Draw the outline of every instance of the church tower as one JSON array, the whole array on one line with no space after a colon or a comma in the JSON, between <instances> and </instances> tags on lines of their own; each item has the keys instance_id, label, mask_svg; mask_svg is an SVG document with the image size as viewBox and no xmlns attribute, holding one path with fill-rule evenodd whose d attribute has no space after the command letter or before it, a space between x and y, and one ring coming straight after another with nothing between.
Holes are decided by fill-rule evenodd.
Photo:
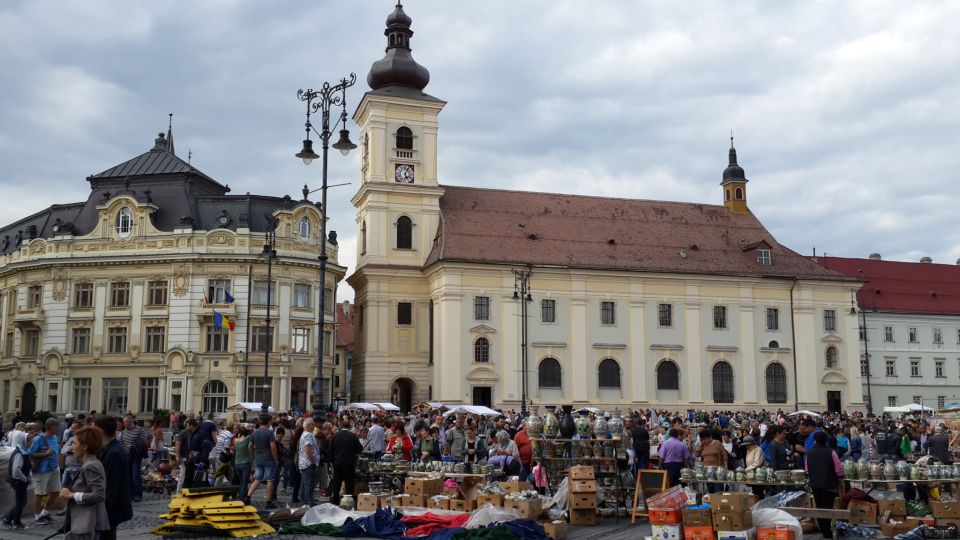
<instances>
[{"instance_id":1,"label":"church tower","mask_svg":"<svg viewBox=\"0 0 960 540\"><path fill-rule=\"evenodd\" d=\"M733 137L731 136L731 146L729 150L729 161L728 165L723 172L721 186L723 190L724 206L731 210L733 213L742 214L748 213L746 184L748 181L745 177L744 169L738 165L736 149L733 144Z\"/></svg>"},{"instance_id":2,"label":"church tower","mask_svg":"<svg viewBox=\"0 0 960 540\"><path fill-rule=\"evenodd\" d=\"M428 70L414 60L411 53L412 21L399 2L386 20L387 47L383 58L373 63L367 76L370 89L362 98L353 116L360 129L360 188L351 201L357 210L357 269L348 281L356 292L357 312L357 353L355 357L353 398L369 401L392 401L404 408L414 400L425 402L431 395L429 356L430 346L429 321L431 314L429 291L421 269L431 250L440 220L439 202L444 190L438 183L437 158L438 115L446 103L424 92L430 78Z\"/></svg>"}]
</instances>

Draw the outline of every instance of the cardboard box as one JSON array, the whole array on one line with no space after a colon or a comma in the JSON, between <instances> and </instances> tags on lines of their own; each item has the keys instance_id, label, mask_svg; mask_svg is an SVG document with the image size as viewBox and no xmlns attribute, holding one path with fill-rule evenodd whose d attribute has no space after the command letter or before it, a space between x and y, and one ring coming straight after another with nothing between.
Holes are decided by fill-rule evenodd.
<instances>
[{"instance_id":1,"label":"cardboard box","mask_svg":"<svg viewBox=\"0 0 960 540\"><path fill-rule=\"evenodd\" d=\"M756 535L757 540L796 540L795 532L785 525L778 525L774 527L766 527L758 528Z\"/></svg>"},{"instance_id":2,"label":"cardboard box","mask_svg":"<svg viewBox=\"0 0 960 540\"><path fill-rule=\"evenodd\" d=\"M566 522L558 521L544 523L544 531L547 536L556 540L566 540L568 531L568 527Z\"/></svg>"},{"instance_id":3,"label":"cardboard box","mask_svg":"<svg viewBox=\"0 0 960 540\"><path fill-rule=\"evenodd\" d=\"M542 501L538 498L536 499L512 500L505 500L504 505L505 508L511 508L517 511L521 518L535 520L542 514Z\"/></svg>"},{"instance_id":4,"label":"cardboard box","mask_svg":"<svg viewBox=\"0 0 960 540\"><path fill-rule=\"evenodd\" d=\"M925 525L934 526L936 522L934 518L930 517L925 517L921 518L915 517L907 517L905 521L911 524L911 530L916 527L920 525Z\"/></svg>"},{"instance_id":5,"label":"cardboard box","mask_svg":"<svg viewBox=\"0 0 960 540\"><path fill-rule=\"evenodd\" d=\"M404 485L405 494L429 496L440 494L443 489L443 484L442 479L406 478Z\"/></svg>"},{"instance_id":6,"label":"cardboard box","mask_svg":"<svg viewBox=\"0 0 960 540\"><path fill-rule=\"evenodd\" d=\"M450 510L450 499L443 497L431 497L427 503L427 508L433 509L437 509Z\"/></svg>"},{"instance_id":7,"label":"cardboard box","mask_svg":"<svg viewBox=\"0 0 960 540\"><path fill-rule=\"evenodd\" d=\"M688 526L684 523L684 540L714 540L714 530L711 525L701 526Z\"/></svg>"},{"instance_id":8,"label":"cardboard box","mask_svg":"<svg viewBox=\"0 0 960 540\"><path fill-rule=\"evenodd\" d=\"M796 499L793 500L786 506L794 508L815 508L814 500L811 494L806 493Z\"/></svg>"},{"instance_id":9,"label":"cardboard box","mask_svg":"<svg viewBox=\"0 0 960 540\"><path fill-rule=\"evenodd\" d=\"M504 507L504 496L500 494L479 494L476 499L478 508L486 504L491 504L496 507Z\"/></svg>"},{"instance_id":10,"label":"cardboard box","mask_svg":"<svg viewBox=\"0 0 960 540\"><path fill-rule=\"evenodd\" d=\"M595 474L593 466L573 466L568 469L568 474L569 480L595 480Z\"/></svg>"},{"instance_id":11,"label":"cardboard box","mask_svg":"<svg viewBox=\"0 0 960 540\"><path fill-rule=\"evenodd\" d=\"M595 509L597 506L597 493L572 493L568 495L568 504L571 509Z\"/></svg>"},{"instance_id":12,"label":"cardboard box","mask_svg":"<svg viewBox=\"0 0 960 540\"><path fill-rule=\"evenodd\" d=\"M711 509L692 510L684 508L682 512L682 522L687 530L692 527L711 527L713 526Z\"/></svg>"},{"instance_id":13,"label":"cardboard box","mask_svg":"<svg viewBox=\"0 0 960 540\"><path fill-rule=\"evenodd\" d=\"M748 511L752 505L756 502L756 498L752 494L745 492L725 492L719 493L707 494L703 496L703 502L708 503L713 514L722 513L739 513Z\"/></svg>"},{"instance_id":14,"label":"cardboard box","mask_svg":"<svg viewBox=\"0 0 960 540\"><path fill-rule=\"evenodd\" d=\"M892 538L898 535L906 533L920 525L918 525L903 521L904 522L892 523L880 523L880 530L883 536L888 538Z\"/></svg>"},{"instance_id":15,"label":"cardboard box","mask_svg":"<svg viewBox=\"0 0 960 540\"><path fill-rule=\"evenodd\" d=\"M504 489L507 493L515 493L529 490L533 489L533 485L528 482L524 481L512 480L507 481L503 481L499 483L500 487Z\"/></svg>"},{"instance_id":16,"label":"cardboard box","mask_svg":"<svg viewBox=\"0 0 960 540\"><path fill-rule=\"evenodd\" d=\"M741 512L727 512L713 513L713 526L718 531L740 532L753 528L752 515L751 511L743 511Z\"/></svg>"},{"instance_id":17,"label":"cardboard box","mask_svg":"<svg viewBox=\"0 0 960 540\"><path fill-rule=\"evenodd\" d=\"M378 496L368 493L364 493L359 495L356 501L356 510L363 512L374 512L380 508L380 500Z\"/></svg>"},{"instance_id":18,"label":"cardboard box","mask_svg":"<svg viewBox=\"0 0 960 540\"><path fill-rule=\"evenodd\" d=\"M585 510L570 510L569 514L570 524L573 525L589 525L591 526L596 524L596 509L587 509Z\"/></svg>"},{"instance_id":19,"label":"cardboard box","mask_svg":"<svg viewBox=\"0 0 960 540\"><path fill-rule=\"evenodd\" d=\"M859 525L878 525L877 504L859 500L851 500L848 507L850 514L849 523Z\"/></svg>"},{"instance_id":20,"label":"cardboard box","mask_svg":"<svg viewBox=\"0 0 960 540\"><path fill-rule=\"evenodd\" d=\"M888 510L890 517L905 517L907 514L907 510L905 500L901 498L902 499L878 500L877 504L878 506L878 516L882 516ZM903 519L899 519L898 521L903 521Z\"/></svg>"},{"instance_id":21,"label":"cardboard box","mask_svg":"<svg viewBox=\"0 0 960 540\"><path fill-rule=\"evenodd\" d=\"M597 493L597 482L594 480L572 480L568 482L568 491L571 493Z\"/></svg>"},{"instance_id":22,"label":"cardboard box","mask_svg":"<svg viewBox=\"0 0 960 540\"><path fill-rule=\"evenodd\" d=\"M944 526L944 527L952 525L960 529L960 519L946 518L938 518L934 521L936 526Z\"/></svg>"},{"instance_id":23,"label":"cardboard box","mask_svg":"<svg viewBox=\"0 0 960 540\"><path fill-rule=\"evenodd\" d=\"M471 500L455 499L451 499L449 502L449 510L453 511L466 512L471 512L477 508L475 499Z\"/></svg>"},{"instance_id":24,"label":"cardboard box","mask_svg":"<svg viewBox=\"0 0 960 540\"><path fill-rule=\"evenodd\" d=\"M654 540L684 540L683 531L683 526L679 524L674 525L651 525L651 538Z\"/></svg>"},{"instance_id":25,"label":"cardboard box","mask_svg":"<svg viewBox=\"0 0 960 540\"><path fill-rule=\"evenodd\" d=\"M754 530L752 529L741 531L717 531L717 540L753 540L754 534Z\"/></svg>"},{"instance_id":26,"label":"cardboard box","mask_svg":"<svg viewBox=\"0 0 960 540\"><path fill-rule=\"evenodd\" d=\"M931 501L927 504L931 509L932 513L935 518L939 518L956 519L960 518L960 502L955 501L941 502Z\"/></svg>"},{"instance_id":27,"label":"cardboard box","mask_svg":"<svg viewBox=\"0 0 960 540\"><path fill-rule=\"evenodd\" d=\"M658 525L676 525L682 523L682 514L681 509L671 510L648 509L648 519L651 524ZM596 497L594 494L594 498L596 501Z\"/></svg>"}]
</instances>

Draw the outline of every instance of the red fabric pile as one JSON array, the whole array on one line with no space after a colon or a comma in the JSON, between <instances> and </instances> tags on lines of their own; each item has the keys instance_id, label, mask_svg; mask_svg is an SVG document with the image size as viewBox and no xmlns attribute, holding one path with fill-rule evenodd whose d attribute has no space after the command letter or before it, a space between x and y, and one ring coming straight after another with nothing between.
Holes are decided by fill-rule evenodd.
<instances>
[{"instance_id":1,"label":"red fabric pile","mask_svg":"<svg viewBox=\"0 0 960 540\"><path fill-rule=\"evenodd\" d=\"M409 537L416 536L424 536L429 535L438 530L443 529L461 527L471 518L469 513L460 514L451 516L440 516L429 512L420 516L407 516L402 518L401 521L408 526L414 526L406 530L405 535Z\"/></svg>"}]
</instances>

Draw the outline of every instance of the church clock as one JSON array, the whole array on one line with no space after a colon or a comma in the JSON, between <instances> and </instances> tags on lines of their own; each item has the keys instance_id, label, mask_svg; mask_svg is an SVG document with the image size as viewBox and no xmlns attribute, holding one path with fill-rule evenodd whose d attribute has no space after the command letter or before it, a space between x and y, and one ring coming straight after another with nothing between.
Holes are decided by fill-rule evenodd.
<instances>
[{"instance_id":1,"label":"church clock","mask_svg":"<svg viewBox=\"0 0 960 540\"><path fill-rule=\"evenodd\" d=\"M405 164L397 164L395 168L395 181L401 183L413 183L414 179L414 169L413 165Z\"/></svg>"}]
</instances>

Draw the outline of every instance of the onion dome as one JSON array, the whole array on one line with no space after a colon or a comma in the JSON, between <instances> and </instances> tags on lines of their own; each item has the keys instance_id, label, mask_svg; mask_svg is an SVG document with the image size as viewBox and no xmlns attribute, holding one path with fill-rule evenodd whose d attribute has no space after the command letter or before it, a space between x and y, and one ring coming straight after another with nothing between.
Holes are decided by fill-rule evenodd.
<instances>
[{"instance_id":1,"label":"onion dome","mask_svg":"<svg viewBox=\"0 0 960 540\"><path fill-rule=\"evenodd\" d=\"M749 181L745 177L744 169L738 165L736 149L733 145L733 138L731 135L731 146L729 152L729 163L723 172L723 180L720 185L730 182L745 182Z\"/></svg>"},{"instance_id":2,"label":"onion dome","mask_svg":"<svg viewBox=\"0 0 960 540\"><path fill-rule=\"evenodd\" d=\"M393 85L408 86L422 91L428 83L430 78L428 70L413 59L409 43L413 33L410 27L412 20L403 10L402 5L398 2L395 11L389 15L386 21L386 29L384 33L388 39L388 43L385 56L373 64L367 76L368 85L374 90Z\"/></svg>"}]
</instances>

